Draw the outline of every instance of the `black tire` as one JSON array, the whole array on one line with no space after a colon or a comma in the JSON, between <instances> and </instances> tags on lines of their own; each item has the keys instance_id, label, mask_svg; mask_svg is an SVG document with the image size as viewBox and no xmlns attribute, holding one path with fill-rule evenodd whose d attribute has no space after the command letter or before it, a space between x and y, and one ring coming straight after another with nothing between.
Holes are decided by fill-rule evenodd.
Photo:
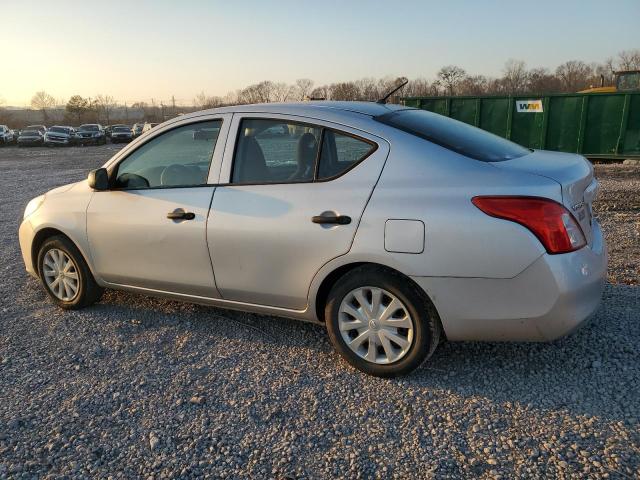
<instances>
[{"instance_id":1,"label":"black tire","mask_svg":"<svg viewBox=\"0 0 640 480\"><path fill-rule=\"evenodd\" d=\"M441 323L435 307L424 292L408 278L393 270L379 266L365 265L352 270L339 279L330 291L325 309L325 319L329 337L335 349L353 367L363 372L374 376L391 378L407 374L418 368L432 355L440 340L441 332ZM413 321L413 341L403 357L393 363L381 364L368 361L352 351L343 338L339 328L339 314L340 306L346 295L361 287L376 287L385 290L395 296L404 304Z\"/></svg>"},{"instance_id":2,"label":"black tire","mask_svg":"<svg viewBox=\"0 0 640 480\"><path fill-rule=\"evenodd\" d=\"M105 290L97 284L82 255L74 244L66 237L59 235L51 237L44 241L38 253L38 274L42 284L46 292L57 305L64 309L74 310L86 307L100 300ZM70 300L66 301L57 297L47 284L44 275L43 265L45 256L48 251L53 249L62 250L75 264L78 275L78 290L75 296Z\"/></svg>"}]
</instances>

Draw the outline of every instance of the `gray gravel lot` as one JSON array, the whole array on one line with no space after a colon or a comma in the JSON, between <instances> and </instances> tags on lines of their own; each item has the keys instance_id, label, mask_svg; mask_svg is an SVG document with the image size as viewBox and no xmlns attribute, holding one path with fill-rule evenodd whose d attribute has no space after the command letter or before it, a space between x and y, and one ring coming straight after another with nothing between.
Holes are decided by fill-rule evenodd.
<instances>
[{"instance_id":1,"label":"gray gravel lot","mask_svg":"<svg viewBox=\"0 0 640 480\"><path fill-rule=\"evenodd\" d=\"M98 305L80 312L64 312L52 306L36 281L24 273L16 232L27 200L53 187L85 177L87 172L103 163L118 147L108 146L58 150L0 148L0 478L76 477L93 478L172 478L176 477L245 478L568 478L639 478L640 474L640 293L637 267L640 260L638 217L632 202L638 203L640 171L598 167L604 189L598 207L611 247L613 272L606 290L603 305L594 321L568 338L548 344L455 343L441 345L428 365L409 377L396 380L373 379L350 369L333 351L322 328L290 320L239 313L109 291ZM627 207L606 208L619 199L625 199Z\"/></svg>"}]
</instances>

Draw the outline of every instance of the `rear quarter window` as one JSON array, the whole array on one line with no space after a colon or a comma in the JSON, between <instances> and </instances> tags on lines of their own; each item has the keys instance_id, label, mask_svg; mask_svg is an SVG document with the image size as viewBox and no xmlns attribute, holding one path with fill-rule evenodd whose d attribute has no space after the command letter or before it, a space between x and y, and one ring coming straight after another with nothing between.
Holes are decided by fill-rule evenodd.
<instances>
[{"instance_id":1,"label":"rear quarter window","mask_svg":"<svg viewBox=\"0 0 640 480\"><path fill-rule=\"evenodd\" d=\"M376 117L380 122L417 136L455 152L483 162L496 162L510 160L529 154L531 150L493 134L467 124L435 113L416 109L408 109Z\"/></svg>"}]
</instances>

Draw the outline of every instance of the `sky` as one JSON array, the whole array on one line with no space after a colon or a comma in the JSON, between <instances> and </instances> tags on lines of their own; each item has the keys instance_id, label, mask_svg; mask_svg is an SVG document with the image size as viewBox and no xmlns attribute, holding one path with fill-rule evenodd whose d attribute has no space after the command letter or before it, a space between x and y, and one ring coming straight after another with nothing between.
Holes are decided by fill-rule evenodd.
<instances>
[{"instance_id":1,"label":"sky","mask_svg":"<svg viewBox=\"0 0 640 480\"><path fill-rule=\"evenodd\" d=\"M151 101L170 103L172 95L180 104L190 104L196 94L219 95L265 80L292 83L299 78L310 78L318 85L367 77L400 76L434 78L441 65L461 65L469 74L499 75L508 58L524 60L528 67L554 67L567 60L603 61L623 50L640 48L640 0L583 1L457 0L251 0L233 1L179 0L110 0L103 2L65 0L29 1L0 0L0 43L3 47L0 65L0 100L6 105L26 106L35 92L43 89L61 101L75 94L89 97L106 93L120 102Z\"/></svg>"}]
</instances>

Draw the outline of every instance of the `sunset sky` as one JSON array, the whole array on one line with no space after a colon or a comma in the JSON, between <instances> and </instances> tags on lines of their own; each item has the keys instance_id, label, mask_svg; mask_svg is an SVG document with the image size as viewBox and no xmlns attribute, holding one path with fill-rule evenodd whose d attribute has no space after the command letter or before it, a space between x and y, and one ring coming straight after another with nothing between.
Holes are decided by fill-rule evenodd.
<instances>
[{"instance_id":1,"label":"sunset sky","mask_svg":"<svg viewBox=\"0 0 640 480\"><path fill-rule=\"evenodd\" d=\"M625 49L640 48L640 0L596 1L412 1L356 0L190 1L120 1L94 2L65 0L24 2L0 0L0 6L6 2L0 21L0 44L4 47L0 69L0 97L6 105L26 106L36 90L45 90L61 101L76 93L85 96L108 93L121 102L147 101L169 102L173 94L179 103L189 103L200 91L217 96L265 79L292 83L298 78L312 78L317 84L391 75L433 78L442 65L457 64L474 74L499 75L506 60L513 58L525 60L528 67L546 66L552 69L565 60L601 61Z\"/></svg>"}]
</instances>

